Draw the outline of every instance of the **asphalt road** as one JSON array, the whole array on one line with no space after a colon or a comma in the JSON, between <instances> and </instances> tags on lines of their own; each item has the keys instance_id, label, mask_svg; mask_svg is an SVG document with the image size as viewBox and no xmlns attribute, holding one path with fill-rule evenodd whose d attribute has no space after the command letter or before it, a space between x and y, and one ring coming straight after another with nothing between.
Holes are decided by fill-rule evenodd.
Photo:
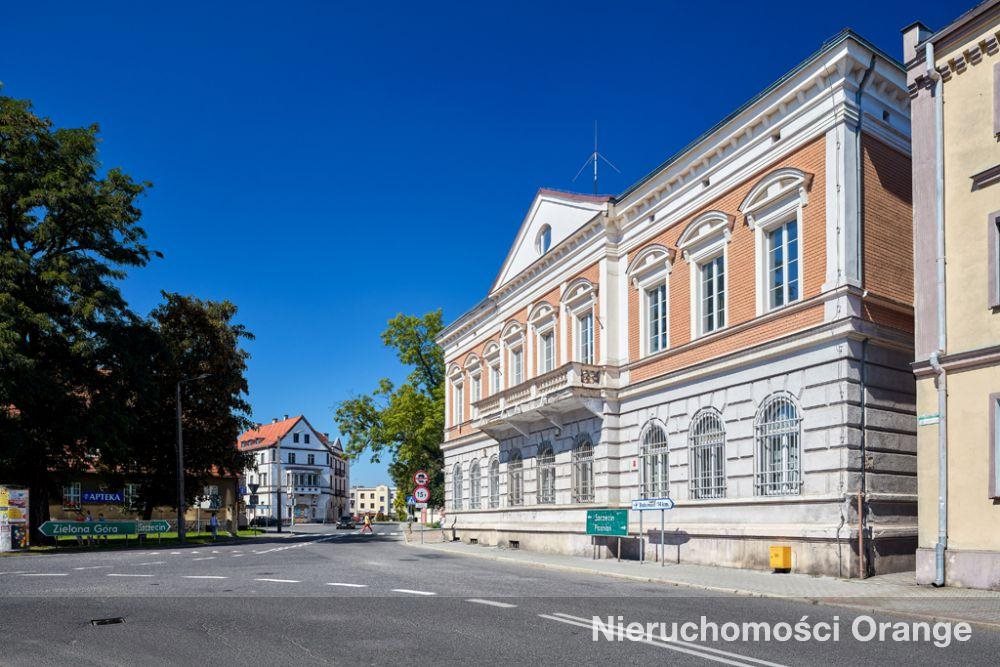
<instances>
[{"instance_id":1,"label":"asphalt road","mask_svg":"<svg viewBox=\"0 0 1000 667\"><path fill-rule=\"evenodd\" d=\"M974 627L968 639L937 648L932 641L891 641L916 620L875 616L872 622L891 623L883 640L858 641L851 632L858 611L785 600L751 598L528 567L441 553L403 544L399 528L382 525L374 537L324 526L301 526L299 534L231 545L134 551L13 556L0 559L0 664L186 664L209 661L220 664L426 664L483 661L517 664L617 664L659 661L674 664L792 665L870 663L877 660L909 665L994 664L1000 651L1000 633ZM827 623L840 629L839 640L773 640L713 637L686 642L684 635L665 642L657 625L622 639L592 628L596 616L603 623L662 623L669 638L673 622L701 624L701 617L716 625L754 623ZM94 626L93 619L123 618L125 622ZM871 628L864 617L857 626L863 637ZM771 625L776 637L784 631Z\"/></svg>"}]
</instances>

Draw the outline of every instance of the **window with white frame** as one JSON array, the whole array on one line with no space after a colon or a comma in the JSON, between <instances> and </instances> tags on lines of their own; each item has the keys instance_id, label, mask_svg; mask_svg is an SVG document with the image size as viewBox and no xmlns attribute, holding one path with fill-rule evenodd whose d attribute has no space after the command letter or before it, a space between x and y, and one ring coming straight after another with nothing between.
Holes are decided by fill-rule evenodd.
<instances>
[{"instance_id":1,"label":"window with white frame","mask_svg":"<svg viewBox=\"0 0 1000 667\"><path fill-rule=\"evenodd\" d=\"M669 342L668 314L669 308L667 281L674 257L674 251L661 245L651 245L639 251L631 262L627 271L629 281L638 291L640 345L638 351L640 355L648 355L667 349Z\"/></svg>"},{"instance_id":2,"label":"window with white frame","mask_svg":"<svg viewBox=\"0 0 1000 667\"><path fill-rule=\"evenodd\" d=\"M691 472L690 479L691 497L695 499L722 498L726 495L725 460L725 431L721 416L715 410L704 410L696 415L689 429L690 457Z\"/></svg>"},{"instance_id":3,"label":"window with white frame","mask_svg":"<svg viewBox=\"0 0 1000 667\"><path fill-rule=\"evenodd\" d=\"M594 364L594 318L593 311L590 310L577 318L576 338L577 346L577 361L586 364Z\"/></svg>"},{"instance_id":4,"label":"window with white frame","mask_svg":"<svg viewBox=\"0 0 1000 667\"><path fill-rule=\"evenodd\" d=\"M500 466L498 456L493 456L490 461L488 472L489 504L490 509L499 507L500 487Z\"/></svg>"},{"instance_id":5,"label":"window with white frame","mask_svg":"<svg viewBox=\"0 0 1000 667\"><path fill-rule=\"evenodd\" d=\"M493 394L498 393L501 389L501 373L499 364L494 364L489 367L490 381L490 393Z\"/></svg>"},{"instance_id":6,"label":"window with white frame","mask_svg":"<svg viewBox=\"0 0 1000 667\"><path fill-rule=\"evenodd\" d=\"M458 425L464 421L464 386L462 382L453 382L452 395L452 406L453 424Z\"/></svg>"},{"instance_id":7,"label":"window with white frame","mask_svg":"<svg viewBox=\"0 0 1000 667\"><path fill-rule=\"evenodd\" d=\"M699 301L700 308L699 317L701 333L709 333L725 326L726 315L725 310L726 299L725 292L725 255L719 255L700 264Z\"/></svg>"},{"instance_id":8,"label":"window with white frame","mask_svg":"<svg viewBox=\"0 0 1000 667\"><path fill-rule=\"evenodd\" d=\"M296 454L293 452L289 452L288 457L288 463L291 464L295 464L296 462Z\"/></svg>"},{"instance_id":9,"label":"window with white frame","mask_svg":"<svg viewBox=\"0 0 1000 667\"><path fill-rule=\"evenodd\" d=\"M475 460L470 467L469 484L470 482L469 509L479 509L480 505L481 487L481 475L479 462Z\"/></svg>"},{"instance_id":10,"label":"window with white frame","mask_svg":"<svg viewBox=\"0 0 1000 667\"><path fill-rule=\"evenodd\" d=\"M551 446L547 443L543 443L539 448L537 458L537 483L536 494L538 504L555 504L555 485L556 469L554 452Z\"/></svg>"},{"instance_id":11,"label":"window with white frame","mask_svg":"<svg viewBox=\"0 0 1000 667\"><path fill-rule=\"evenodd\" d=\"M801 479L800 418L798 409L788 395L776 395L767 399L759 411L755 423L755 494L760 495L796 495L800 493Z\"/></svg>"},{"instance_id":12,"label":"window with white frame","mask_svg":"<svg viewBox=\"0 0 1000 667\"><path fill-rule=\"evenodd\" d=\"M802 296L802 228L803 210L808 204L808 192L812 182L812 175L793 168L780 168L765 176L751 189L740 208L748 224L754 229L757 271L757 315L800 300Z\"/></svg>"},{"instance_id":13,"label":"window with white frame","mask_svg":"<svg viewBox=\"0 0 1000 667\"><path fill-rule=\"evenodd\" d=\"M536 236L535 246L537 251L540 255L543 254L549 250L551 246L551 228L548 224L544 224L541 228Z\"/></svg>"},{"instance_id":14,"label":"window with white frame","mask_svg":"<svg viewBox=\"0 0 1000 667\"><path fill-rule=\"evenodd\" d=\"M641 447L641 473L640 494L641 498L657 498L669 496L668 443L665 429L658 423L652 422L647 425L642 438Z\"/></svg>"},{"instance_id":15,"label":"window with white frame","mask_svg":"<svg viewBox=\"0 0 1000 667\"><path fill-rule=\"evenodd\" d=\"M510 387L519 384L523 381L523 348L519 346L510 350Z\"/></svg>"},{"instance_id":16,"label":"window with white frame","mask_svg":"<svg viewBox=\"0 0 1000 667\"><path fill-rule=\"evenodd\" d=\"M452 510L462 510L463 492L463 481L462 468L460 463L456 463L452 472Z\"/></svg>"},{"instance_id":17,"label":"window with white frame","mask_svg":"<svg viewBox=\"0 0 1000 667\"><path fill-rule=\"evenodd\" d=\"M554 369L555 363L555 335L553 330L549 330L539 334L538 357L538 363L539 373L546 373Z\"/></svg>"},{"instance_id":18,"label":"window with white frame","mask_svg":"<svg viewBox=\"0 0 1000 667\"><path fill-rule=\"evenodd\" d=\"M572 456L574 501L578 503L589 503L594 501L594 449L589 437L583 436L578 442Z\"/></svg>"},{"instance_id":19,"label":"window with white frame","mask_svg":"<svg viewBox=\"0 0 1000 667\"><path fill-rule=\"evenodd\" d=\"M470 402L474 402L480 400L482 397L481 393L482 391L481 379L479 373L470 377Z\"/></svg>"},{"instance_id":20,"label":"window with white frame","mask_svg":"<svg viewBox=\"0 0 1000 667\"><path fill-rule=\"evenodd\" d=\"M660 284L644 289L644 304L646 328L646 352L650 354L666 349L667 345L667 330L668 322L667 299L667 290L665 284Z\"/></svg>"},{"instance_id":21,"label":"window with white frame","mask_svg":"<svg viewBox=\"0 0 1000 667\"><path fill-rule=\"evenodd\" d=\"M307 464L310 465L314 465L315 463L315 455L313 454L307 454Z\"/></svg>"},{"instance_id":22,"label":"window with white frame","mask_svg":"<svg viewBox=\"0 0 1000 667\"><path fill-rule=\"evenodd\" d=\"M523 459L519 452L515 451L511 453L508 465L508 486L507 490L508 500L508 505L513 506L519 506L524 504L524 492Z\"/></svg>"},{"instance_id":23,"label":"window with white frame","mask_svg":"<svg viewBox=\"0 0 1000 667\"><path fill-rule=\"evenodd\" d=\"M62 493L62 503L64 508L79 508L81 505L82 495L80 482L73 482L63 486Z\"/></svg>"},{"instance_id":24,"label":"window with white frame","mask_svg":"<svg viewBox=\"0 0 1000 667\"><path fill-rule=\"evenodd\" d=\"M989 403L990 413L989 418L991 463L989 496L994 499L1000 498L1000 393L994 393L989 398Z\"/></svg>"},{"instance_id":25,"label":"window with white frame","mask_svg":"<svg viewBox=\"0 0 1000 667\"><path fill-rule=\"evenodd\" d=\"M124 489L124 504L127 509L134 510L139 507L140 495L140 485L137 483L126 483Z\"/></svg>"},{"instance_id":26,"label":"window with white frame","mask_svg":"<svg viewBox=\"0 0 1000 667\"><path fill-rule=\"evenodd\" d=\"M767 232L767 275L768 309L778 308L799 299L799 243L798 220L793 218Z\"/></svg>"}]
</instances>

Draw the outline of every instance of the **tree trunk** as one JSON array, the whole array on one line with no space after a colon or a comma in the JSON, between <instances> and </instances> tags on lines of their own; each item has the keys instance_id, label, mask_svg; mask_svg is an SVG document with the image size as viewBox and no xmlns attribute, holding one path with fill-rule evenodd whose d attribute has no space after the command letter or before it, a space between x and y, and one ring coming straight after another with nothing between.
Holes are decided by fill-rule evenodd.
<instances>
[{"instance_id":1,"label":"tree trunk","mask_svg":"<svg viewBox=\"0 0 1000 667\"><path fill-rule=\"evenodd\" d=\"M50 512L49 503L50 495L47 486L44 481L34 481L29 484L29 515L30 545L56 545L56 538L48 537L39 532L39 528L42 524L50 519Z\"/></svg>"}]
</instances>

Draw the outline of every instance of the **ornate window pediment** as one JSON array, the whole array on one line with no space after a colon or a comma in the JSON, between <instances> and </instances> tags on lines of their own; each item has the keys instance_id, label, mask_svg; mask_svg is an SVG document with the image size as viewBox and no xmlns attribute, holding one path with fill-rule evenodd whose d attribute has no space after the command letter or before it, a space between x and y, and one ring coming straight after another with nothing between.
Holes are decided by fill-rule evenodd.
<instances>
[{"instance_id":1,"label":"ornate window pediment","mask_svg":"<svg viewBox=\"0 0 1000 667\"><path fill-rule=\"evenodd\" d=\"M505 324L501 332L501 338L508 346L519 343L523 339L524 327L521 323L515 320L512 320Z\"/></svg>"},{"instance_id":2,"label":"ornate window pediment","mask_svg":"<svg viewBox=\"0 0 1000 667\"><path fill-rule=\"evenodd\" d=\"M811 187L813 175L795 168L787 167L774 170L765 176L750 190L739 209L745 216L748 224L758 224L773 211L792 201L797 205L803 207L808 204L808 192Z\"/></svg>"},{"instance_id":3,"label":"ornate window pediment","mask_svg":"<svg viewBox=\"0 0 1000 667\"><path fill-rule=\"evenodd\" d=\"M598 291L597 286L593 284L590 280L581 277L574 280L568 285L561 298L562 303L563 303L572 310L576 310L588 306L595 300Z\"/></svg>"},{"instance_id":4,"label":"ornate window pediment","mask_svg":"<svg viewBox=\"0 0 1000 667\"><path fill-rule=\"evenodd\" d=\"M650 277L662 273L668 273L676 255L676 251L659 244L655 244L646 247L639 251L630 263L627 272L630 280L634 285L638 285Z\"/></svg>"},{"instance_id":5,"label":"ornate window pediment","mask_svg":"<svg viewBox=\"0 0 1000 667\"><path fill-rule=\"evenodd\" d=\"M717 210L713 210L704 213L695 218L684 230L677 242L677 248L682 252L682 256L687 259L705 249L713 247L717 244L728 242L735 222L735 216Z\"/></svg>"},{"instance_id":6,"label":"ornate window pediment","mask_svg":"<svg viewBox=\"0 0 1000 667\"><path fill-rule=\"evenodd\" d=\"M533 306L528 316L528 320L535 328L544 327L555 321L556 314L556 310L549 302L542 302Z\"/></svg>"}]
</instances>

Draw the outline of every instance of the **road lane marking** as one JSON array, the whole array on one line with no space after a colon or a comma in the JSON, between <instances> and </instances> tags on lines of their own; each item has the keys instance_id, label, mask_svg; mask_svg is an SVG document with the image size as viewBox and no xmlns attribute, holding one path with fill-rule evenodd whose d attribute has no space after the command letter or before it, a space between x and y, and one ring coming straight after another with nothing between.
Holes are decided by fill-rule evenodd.
<instances>
[{"instance_id":1,"label":"road lane marking","mask_svg":"<svg viewBox=\"0 0 1000 667\"><path fill-rule=\"evenodd\" d=\"M110 573L105 576L112 577L153 577L156 575L150 574L128 574L114 573Z\"/></svg>"},{"instance_id":2,"label":"road lane marking","mask_svg":"<svg viewBox=\"0 0 1000 667\"><path fill-rule=\"evenodd\" d=\"M220 551L216 550L212 550L211 553L216 554L220 553Z\"/></svg>"},{"instance_id":3,"label":"road lane marking","mask_svg":"<svg viewBox=\"0 0 1000 667\"><path fill-rule=\"evenodd\" d=\"M68 576L68 573L24 573L19 576L30 577L47 577Z\"/></svg>"},{"instance_id":4,"label":"road lane marking","mask_svg":"<svg viewBox=\"0 0 1000 667\"><path fill-rule=\"evenodd\" d=\"M629 639L650 645L700 657L707 660L743 667L754 667L754 665L763 665L769 667L785 667L784 665L694 643L678 640L653 639L649 633L643 632L638 632L634 634L630 633ZM553 615L539 614L539 617L593 630L593 619L587 619L553 611ZM623 633L624 625L620 624L613 627Z\"/></svg>"},{"instance_id":5,"label":"road lane marking","mask_svg":"<svg viewBox=\"0 0 1000 667\"><path fill-rule=\"evenodd\" d=\"M300 580L281 579L267 578L258 578L254 581L270 582L279 583L300 583Z\"/></svg>"},{"instance_id":6,"label":"road lane marking","mask_svg":"<svg viewBox=\"0 0 1000 667\"><path fill-rule=\"evenodd\" d=\"M216 558L213 556L209 556L205 557L201 557L192 559L192 561L201 561L213 559Z\"/></svg>"},{"instance_id":7,"label":"road lane marking","mask_svg":"<svg viewBox=\"0 0 1000 667\"><path fill-rule=\"evenodd\" d=\"M169 553L171 554L169 555L180 555L180 552L174 551Z\"/></svg>"},{"instance_id":8,"label":"road lane marking","mask_svg":"<svg viewBox=\"0 0 1000 667\"><path fill-rule=\"evenodd\" d=\"M368 587L365 584L347 583L332 582L325 584L329 586L342 587L359 588Z\"/></svg>"},{"instance_id":9,"label":"road lane marking","mask_svg":"<svg viewBox=\"0 0 1000 667\"><path fill-rule=\"evenodd\" d=\"M150 562L138 563L135 565L139 566L156 565L165 564L165 562L163 561L158 561L156 562ZM108 567L112 567L110 566L105 566Z\"/></svg>"},{"instance_id":10,"label":"road lane marking","mask_svg":"<svg viewBox=\"0 0 1000 667\"><path fill-rule=\"evenodd\" d=\"M245 555L241 553L239 554L232 554L231 557L241 557Z\"/></svg>"},{"instance_id":11,"label":"road lane marking","mask_svg":"<svg viewBox=\"0 0 1000 667\"><path fill-rule=\"evenodd\" d=\"M182 578L197 579L227 579L227 576L213 575L182 575Z\"/></svg>"},{"instance_id":12,"label":"road lane marking","mask_svg":"<svg viewBox=\"0 0 1000 667\"><path fill-rule=\"evenodd\" d=\"M88 566L74 567L74 570L78 570L78 571L82 570L97 569L110 569L113 567L109 565L98 565L96 566Z\"/></svg>"},{"instance_id":13,"label":"road lane marking","mask_svg":"<svg viewBox=\"0 0 1000 667\"><path fill-rule=\"evenodd\" d=\"M437 594L434 592L424 591L408 589L390 589L394 592L410 594L417 595L432 596Z\"/></svg>"},{"instance_id":14,"label":"road lane marking","mask_svg":"<svg viewBox=\"0 0 1000 667\"><path fill-rule=\"evenodd\" d=\"M467 599L466 602L474 603L502 608L514 608L518 605L513 604L490 600L482 599Z\"/></svg>"}]
</instances>

